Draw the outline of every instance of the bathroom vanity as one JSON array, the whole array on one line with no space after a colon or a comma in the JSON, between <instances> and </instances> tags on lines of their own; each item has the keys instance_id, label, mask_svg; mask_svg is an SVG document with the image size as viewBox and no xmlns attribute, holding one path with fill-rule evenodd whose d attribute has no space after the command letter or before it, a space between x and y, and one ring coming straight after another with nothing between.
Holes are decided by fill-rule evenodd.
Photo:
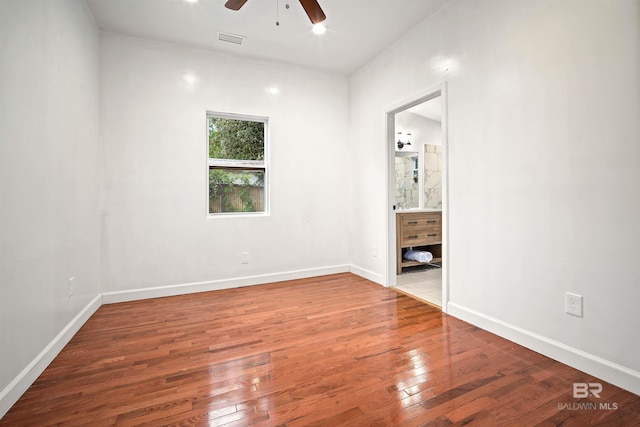
<instances>
[{"instance_id":1,"label":"bathroom vanity","mask_svg":"<svg viewBox=\"0 0 640 427\"><path fill-rule=\"evenodd\" d=\"M402 274L402 269L411 266L422 265L418 262L403 259L403 253L410 248L431 252L433 256L433 263L442 261L442 211L415 210L407 210L396 212L397 270L397 275Z\"/></svg>"}]
</instances>

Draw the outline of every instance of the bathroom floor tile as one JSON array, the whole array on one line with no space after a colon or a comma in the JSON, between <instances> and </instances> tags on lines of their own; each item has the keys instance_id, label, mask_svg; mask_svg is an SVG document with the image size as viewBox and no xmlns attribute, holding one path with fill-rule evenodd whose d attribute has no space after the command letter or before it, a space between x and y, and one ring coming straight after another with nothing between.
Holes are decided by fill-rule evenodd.
<instances>
[{"instance_id":1,"label":"bathroom floor tile","mask_svg":"<svg viewBox=\"0 0 640 427\"><path fill-rule=\"evenodd\" d=\"M396 288L401 291L438 306L442 306L442 268L436 268L426 269L418 267L418 268L406 270L402 274L397 276Z\"/></svg>"}]
</instances>

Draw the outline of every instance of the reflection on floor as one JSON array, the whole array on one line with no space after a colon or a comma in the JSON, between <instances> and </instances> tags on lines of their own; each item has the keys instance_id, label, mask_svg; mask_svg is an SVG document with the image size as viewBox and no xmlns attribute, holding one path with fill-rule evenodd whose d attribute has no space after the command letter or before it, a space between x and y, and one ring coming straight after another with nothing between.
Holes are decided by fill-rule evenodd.
<instances>
[{"instance_id":1,"label":"reflection on floor","mask_svg":"<svg viewBox=\"0 0 640 427\"><path fill-rule=\"evenodd\" d=\"M417 266L403 269L403 274L397 276L396 287L399 291L409 294L430 303L441 307L442 303L442 268L427 266Z\"/></svg>"}]
</instances>

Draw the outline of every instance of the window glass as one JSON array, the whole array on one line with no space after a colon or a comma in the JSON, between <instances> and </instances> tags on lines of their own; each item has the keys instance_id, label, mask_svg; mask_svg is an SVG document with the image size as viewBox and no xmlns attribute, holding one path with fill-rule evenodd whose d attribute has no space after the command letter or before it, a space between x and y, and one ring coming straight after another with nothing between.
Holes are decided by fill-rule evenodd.
<instances>
[{"instance_id":1,"label":"window glass","mask_svg":"<svg viewBox=\"0 0 640 427\"><path fill-rule=\"evenodd\" d=\"M208 116L209 158L208 162L209 174L209 214L216 214L266 212L266 180L267 172L265 160L265 140L267 119L235 115L217 115L211 112Z\"/></svg>"}]
</instances>

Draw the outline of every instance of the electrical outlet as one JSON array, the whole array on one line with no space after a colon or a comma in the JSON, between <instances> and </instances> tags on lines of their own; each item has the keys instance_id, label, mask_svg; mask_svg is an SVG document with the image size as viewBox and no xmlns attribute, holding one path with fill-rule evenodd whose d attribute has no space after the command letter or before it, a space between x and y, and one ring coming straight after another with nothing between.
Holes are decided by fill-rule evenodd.
<instances>
[{"instance_id":1,"label":"electrical outlet","mask_svg":"<svg viewBox=\"0 0 640 427\"><path fill-rule=\"evenodd\" d=\"M249 253L247 252L242 252L241 255L241 264L248 264L249 262Z\"/></svg>"},{"instance_id":2,"label":"electrical outlet","mask_svg":"<svg viewBox=\"0 0 640 427\"><path fill-rule=\"evenodd\" d=\"M378 246L374 245L372 247L372 255L373 257L377 257L378 255L377 247Z\"/></svg>"},{"instance_id":3,"label":"electrical outlet","mask_svg":"<svg viewBox=\"0 0 640 427\"><path fill-rule=\"evenodd\" d=\"M567 292L565 295L565 309L568 314L574 315L579 317L583 317L583 297L580 295L574 294Z\"/></svg>"},{"instance_id":4,"label":"electrical outlet","mask_svg":"<svg viewBox=\"0 0 640 427\"><path fill-rule=\"evenodd\" d=\"M74 295L75 288L74 277L70 277L68 280L68 297L70 297Z\"/></svg>"}]
</instances>

